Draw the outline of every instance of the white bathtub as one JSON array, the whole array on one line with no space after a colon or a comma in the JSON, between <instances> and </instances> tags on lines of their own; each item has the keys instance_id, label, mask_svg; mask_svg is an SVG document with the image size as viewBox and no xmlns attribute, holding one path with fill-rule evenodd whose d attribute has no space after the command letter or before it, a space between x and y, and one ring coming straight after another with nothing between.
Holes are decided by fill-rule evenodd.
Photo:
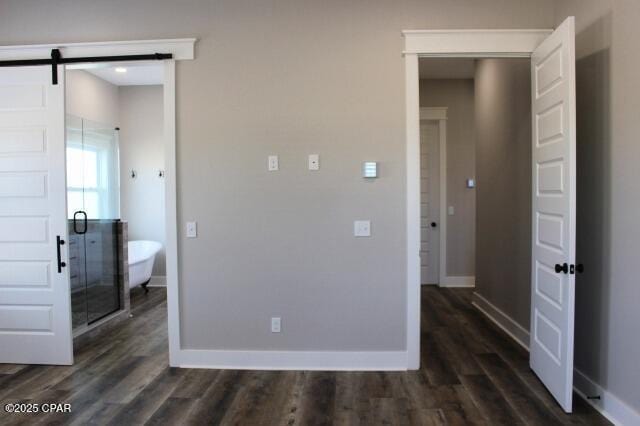
<instances>
[{"instance_id":1,"label":"white bathtub","mask_svg":"<svg viewBox=\"0 0 640 426\"><path fill-rule=\"evenodd\" d=\"M129 281L129 287L132 288L142 285L146 291L146 286L151 278L153 266L156 254L162 249L162 244L154 241L136 240L128 242Z\"/></svg>"}]
</instances>

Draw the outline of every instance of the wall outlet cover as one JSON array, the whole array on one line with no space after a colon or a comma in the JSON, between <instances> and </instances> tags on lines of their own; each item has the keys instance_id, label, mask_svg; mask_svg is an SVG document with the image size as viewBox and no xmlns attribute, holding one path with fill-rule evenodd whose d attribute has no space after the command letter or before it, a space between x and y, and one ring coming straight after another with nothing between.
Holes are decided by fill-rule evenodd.
<instances>
[{"instance_id":1,"label":"wall outlet cover","mask_svg":"<svg viewBox=\"0 0 640 426\"><path fill-rule=\"evenodd\" d=\"M358 220L354 221L354 236L357 237L370 237L371 235L371 224L369 220Z\"/></svg>"},{"instance_id":2,"label":"wall outlet cover","mask_svg":"<svg viewBox=\"0 0 640 426\"><path fill-rule=\"evenodd\" d=\"M197 236L197 222L191 221L192 222L187 222L186 227L186 237L189 238L196 238Z\"/></svg>"},{"instance_id":3,"label":"wall outlet cover","mask_svg":"<svg viewBox=\"0 0 640 426\"><path fill-rule=\"evenodd\" d=\"M268 171L278 171L279 169L279 165L278 156L276 155L272 155L268 156Z\"/></svg>"},{"instance_id":4,"label":"wall outlet cover","mask_svg":"<svg viewBox=\"0 0 640 426\"><path fill-rule=\"evenodd\" d=\"M313 171L317 171L320 167L319 162L319 155L317 154L312 154L308 156L308 169Z\"/></svg>"},{"instance_id":5,"label":"wall outlet cover","mask_svg":"<svg viewBox=\"0 0 640 426\"><path fill-rule=\"evenodd\" d=\"M274 333L280 333L281 331L281 318L279 317L272 317L271 320L271 332Z\"/></svg>"}]
</instances>

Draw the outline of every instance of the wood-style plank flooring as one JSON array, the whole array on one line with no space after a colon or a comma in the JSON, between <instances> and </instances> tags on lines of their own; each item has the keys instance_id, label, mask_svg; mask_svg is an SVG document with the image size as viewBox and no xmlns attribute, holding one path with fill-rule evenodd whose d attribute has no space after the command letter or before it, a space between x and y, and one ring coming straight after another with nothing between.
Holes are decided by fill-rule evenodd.
<instances>
[{"instance_id":1,"label":"wood-style plank flooring","mask_svg":"<svg viewBox=\"0 0 640 426\"><path fill-rule=\"evenodd\" d=\"M609 424L579 397L574 397L574 415L565 415L528 367L528 354L474 309L470 303L471 291L464 289L442 289L426 286L423 290L422 339L422 370L411 372L293 372L175 369L168 367L166 317L166 299L164 289L153 287L147 296L139 288L132 291L132 318L85 341L76 350L75 365L68 367L33 366L0 364L0 399L2 406L9 402L65 402L73 404L71 414L7 414L0 408L0 424L101 424L124 425L142 424L309 425L331 424L342 425L460 425L471 424L498 425Z\"/></svg>"}]
</instances>

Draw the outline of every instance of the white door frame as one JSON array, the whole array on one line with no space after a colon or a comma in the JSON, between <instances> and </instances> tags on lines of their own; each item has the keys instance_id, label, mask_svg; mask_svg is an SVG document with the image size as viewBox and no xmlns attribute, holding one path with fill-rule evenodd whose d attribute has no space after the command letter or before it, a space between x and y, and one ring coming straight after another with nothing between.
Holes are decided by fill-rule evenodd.
<instances>
[{"instance_id":1,"label":"white door frame","mask_svg":"<svg viewBox=\"0 0 640 426\"><path fill-rule=\"evenodd\" d=\"M447 147L446 143L447 139L447 107L420 107L420 121L438 121L439 149L439 185L440 189L439 194L439 239L438 243L439 257L439 266L438 285L442 287L447 280L446 266L447 264L446 256L447 238L447 219L446 215L447 193Z\"/></svg>"},{"instance_id":2,"label":"white door frame","mask_svg":"<svg viewBox=\"0 0 640 426\"><path fill-rule=\"evenodd\" d=\"M514 30L409 30L401 32L405 40L404 56L405 62L406 134L406 173L407 203L406 207L407 261L407 369L420 369L420 324L421 306L420 299L421 291L420 268L420 120L419 91L419 70L418 61L419 57L471 57L475 58L490 57L504 57L508 58L519 57L529 58L536 47L553 32L552 30L518 29Z\"/></svg>"},{"instance_id":3,"label":"white door frame","mask_svg":"<svg viewBox=\"0 0 640 426\"><path fill-rule=\"evenodd\" d=\"M164 138L165 160L165 198L167 282L168 327L169 343L169 361L171 366L178 366L178 360L181 349L180 341L179 283L177 231L176 141L175 72L175 62L179 60L191 60L195 58L195 38L179 39L78 43L36 45L0 46L0 60L16 60L49 58L53 49L59 49L63 57L115 56L157 53L172 53L173 59L164 61Z\"/></svg>"}]
</instances>

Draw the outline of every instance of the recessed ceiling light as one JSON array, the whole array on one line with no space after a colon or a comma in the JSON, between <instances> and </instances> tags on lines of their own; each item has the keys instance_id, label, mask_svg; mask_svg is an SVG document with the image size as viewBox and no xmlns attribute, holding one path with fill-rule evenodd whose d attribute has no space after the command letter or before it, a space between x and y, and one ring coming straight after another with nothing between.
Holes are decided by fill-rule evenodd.
<instances>
[{"instance_id":1,"label":"recessed ceiling light","mask_svg":"<svg viewBox=\"0 0 640 426\"><path fill-rule=\"evenodd\" d=\"M115 70L117 73L126 73L127 71L127 69L123 67L116 67Z\"/></svg>"}]
</instances>

